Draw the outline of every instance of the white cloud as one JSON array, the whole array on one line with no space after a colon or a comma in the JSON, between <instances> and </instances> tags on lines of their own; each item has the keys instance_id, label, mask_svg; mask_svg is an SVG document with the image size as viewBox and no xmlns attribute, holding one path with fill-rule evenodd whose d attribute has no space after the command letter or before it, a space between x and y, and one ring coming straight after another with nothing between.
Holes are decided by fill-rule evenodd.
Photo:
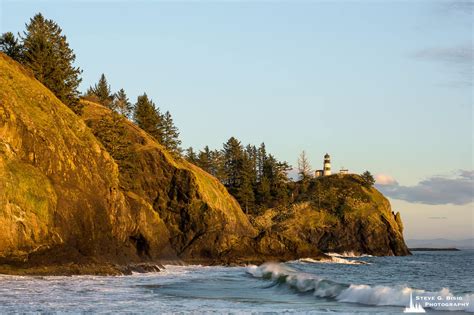
<instances>
[{"instance_id":1,"label":"white cloud","mask_svg":"<svg viewBox=\"0 0 474 315\"><path fill-rule=\"evenodd\" d=\"M401 185L394 179L388 175L378 174L377 185L381 192L392 198L420 204L437 205L453 204L456 205L465 205L473 202L474 182L474 171L468 170L459 170L455 177L433 176L427 179L420 181L417 185L411 186L405 186Z\"/></svg>"},{"instance_id":2,"label":"white cloud","mask_svg":"<svg viewBox=\"0 0 474 315\"><path fill-rule=\"evenodd\" d=\"M378 174L375 176L376 182L376 184L381 185L393 185L398 184L396 180L391 176L386 174Z\"/></svg>"}]
</instances>

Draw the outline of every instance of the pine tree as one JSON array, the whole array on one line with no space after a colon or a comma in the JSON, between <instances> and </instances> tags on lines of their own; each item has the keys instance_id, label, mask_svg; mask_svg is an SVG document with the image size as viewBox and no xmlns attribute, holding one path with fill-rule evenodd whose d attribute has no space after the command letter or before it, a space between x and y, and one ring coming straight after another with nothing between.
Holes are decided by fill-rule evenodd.
<instances>
[{"instance_id":1,"label":"pine tree","mask_svg":"<svg viewBox=\"0 0 474 315\"><path fill-rule=\"evenodd\" d=\"M260 180L257 185L257 203L260 205L267 205L270 203L271 199L271 185L270 181L267 177L263 176Z\"/></svg>"},{"instance_id":2,"label":"pine tree","mask_svg":"<svg viewBox=\"0 0 474 315\"><path fill-rule=\"evenodd\" d=\"M361 176L365 187L369 188L373 186L375 184L375 180L373 176L369 171L365 171Z\"/></svg>"},{"instance_id":3,"label":"pine tree","mask_svg":"<svg viewBox=\"0 0 474 315\"><path fill-rule=\"evenodd\" d=\"M248 171L250 174L252 187L255 189L257 184L258 176L258 171L257 167L258 161L258 152L257 148L253 145L247 145L246 148L246 155L248 158Z\"/></svg>"},{"instance_id":4,"label":"pine tree","mask_svg":"<svg viewBox=\"0 0 474 315\"><path fill-rule=\"evenodd\" d=\"M264 175L263 173L264 171L264 165L267 158L266 147L264 143L261 143L261 144L257 151L257 179L259 182Z\"/></svg>"},{"instance_id":5,"label":"pine tree","mask_svg":"<svg viewBox=\"0 0 474 315\"><path fill-rule=\"evenodd\" d=\"M159 143L163 143L163 137L162 116L159 110L152 101L146 94L137 97L137 102L134 108L134 113L133 117L136 124L142 129L155 138Z\"/></svg>"},{"instance_id":6,"label":"pine tree","mask_svg":"<svg viewBox=\"0 0 474 315\"><path fill-rule=\"evenodd\" d=\"M113 111L112 115L105 115L98 121L98 125L94 129L94 134L102 143L111 156L116 160L123 160L126 158L125 149L130 145L130 141L127 140L127 132L123 120L124 118Z\"/></svg>"},{"instance_id":7,"label":"pine tree","mask_svg":"<svg viewBox=\"0 0 474 315\"><path fill-rule=\"evenodd\" d=\"M126 94L123 88L122 87L115 95L114 99L113 106L112 106L115 111L120 114L127 118L130 118L133 110L133 107Z\"/></svg>"},{"instance_id":8,"label":"pine tree","mask_svg":"<svg viewBox=\"0 0 474 315\"><path fill-rule=\"evenodd\" d=\"M81 81L80 75L82 71L78 68L73 66L75 59L75 55L69 45L64 35L61 35L62 30L54 21L46 19L38 12L30 21L26 26L26 30L22 38L23 52L22 62L33 71L35 77L54 93L61 101L67 105L77 113L82 112L82 106L79 102L79 94L78 87Z\"/></svg>"},{"instance_id":9,"label":"pine tree","mask_svg":"<svg viewBox=\"0 0 474 315\"><path fill-rule=\"evenodd\" d=\"M236 189L241 183L241 177L243 158L243 149L241 143L236 138L232 137L223 145L224 168L225 178L225 183L234 194Z\"/></svg>"},{"instance_id":10,"label":"pine tree","mask_svg":"<svg viewBox=\"0 0 474 315\"><path fill-rule=\"evenodd\" d=\"M185 159L189 162L194 164L197 165L197 160L198 160L197 156L192 147L188 147L190 148L186 149L185 155Z\"/></svg>"},{"instance_id":11,"label":"pine tree","mask_svg":"<svg viewBox=\"0 0 474 315\"><path fill-rule=\"evenodd\" d=\"M287 162L282 162L276 161L274 169L274 174L272 186L272 192L274 196L276 203L281 204L287 204L289 195L288 192L288 181L289 183L288 172L292 169Z\"/></svg>"},{"instance_id":12,"label":"pine tree","mask_svg":"<svg viewBox=\"0 0 474 315\"><path fill-rule=\"evenodd\" d=\"M218 150L214 150L210 152L211 162L211 174L217 178L222 182L224 183L226 176L225 178L224 165L224 160L222 152Z\"/></svg>"},{"instance_id":13,"label":"pine tree","mask_svg":"<svg viewBox=\"0 0 474 315\"><path fill-rule=\"evenodd\" d=\"M102 105L111 109L113 109L114 102L113 103L114 98L111 92L111 88L107 81L107 80L104 74L102 74L97 84L96 84L88 89L87 93L88 97L93 95L97 97L99 101Z\"/></svg>"},{"instance_id":14,"label":"pine tree","mask_svg":"<svg viewBox=\"0 0 474 315\"><path fill-rule=\"evenodd\" d=\"M240 204L244 210L247 215L250 209L253 209L255 204L255 196L253 186L253 167L248 155L245 152L244 155L239 176L240 180L238 187L235 188L235 195Z\"/></svg>"},{"instance_id":15,"label":"pine tree","mask_svg":"<svg viewBox=\"0 0 474 315\"><path fill-rule=\"evenodd\" d=\"M197 161L197 165L204 170L209 173L212 174L213 170L213 163L211 153L211 151L207 145L203 150L199 152Z\"/></svg>"},{"instance_id":16,"label":"pine tree","mask_svg":"<svg viewBox=\"0 0 474 315\"><path fill-rule=\"evenodd\" d=\"M22 60L23 48L22 46L12 32L7 32L2 34L0 38L0 50L13 59L19 62L23 61Z\"/></svg>"},{"instance_id":17,"label":"pine tree","mask_svg":"<svg viewBox=\"0 0 474 315\"><path fill-rule=\"evenodd\" d=\"M92 129L96 137L104 146L107 151L117 163L120 170L120 183L127 189L132 189L136 184L136 180L134 176L137 170L136 155L129 139L125 119L126 118L113 111L111 115L104 115L96 124Z\"/></svg>"},{"instance_id":18,"label":"pine tree","mask_svg":"<svg viewBox=\"0 0 474 315\"><path fill-rule=\"evenodd\" d=\"M172 117L168 110L161 118L163 133L162 143L169 152L176 156L180 156L182 152L181 147L180 149L181 141L179 138L179 133L178 129L174 124Z\"/></svg>"}]
</instances>

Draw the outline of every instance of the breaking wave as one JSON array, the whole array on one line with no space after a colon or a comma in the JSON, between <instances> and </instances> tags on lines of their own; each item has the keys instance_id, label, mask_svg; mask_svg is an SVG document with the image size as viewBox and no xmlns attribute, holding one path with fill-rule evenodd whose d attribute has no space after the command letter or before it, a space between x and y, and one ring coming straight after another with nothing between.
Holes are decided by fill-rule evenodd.
<instances>
[{"instance_id":1,"label":"breaking wave","mask_svg":"<svg viewBox=\"0 0 474 315\"><path fill-rule=\"evenodd\" d=\"M350 252L336 253L331 252L325 254L332 257L337 257L352 258L369 257L373 257L372 255L364 254L358 254L352 251L348 251Z\"/></svg>"},{"instance_id":2,"label":"breaking wave","mask_svg":"<svg viewBox=\"0 0 474 315\"><path fill-rule=\"evenodd\" d=\"M366 285L340 283L318 277L314 275L297 271L285 265L274 263L267 263L260 266L251 266L247 267L247 273L255 277L273 281L277 285L285 285L299 292L312 292L314 296L325 298L334 299L341 302L354 303L376 306L400 306L404 307L408 305L411 294L418 296L433 297L431 296L441 297L445 299L453 296L449 289L445 288L438 292L429 292L422 290L418 290L403 286L396 286L392 287L379 285L374 286ZM446 307L431 307L432 309L443 310L461 310L469 312L474 312L474 294L463 295L463 301L468 302L468 306Z\"/></svg>"},{"instance_id":3,"label":"breaking wave","mask_svg":"<svg viewBox=\"0 0 474 315\"><path fill-rule=\"evenodd\" d=\"M369 264L369 263L362 261L354 260L350 260L338 257L333 257L331 255L329 259L324 259L316 260L309 258L303 258L298 260L298 262L309 263L326 263L343 264L356 265L360 265Z\"/></svg>"}]
</instances>

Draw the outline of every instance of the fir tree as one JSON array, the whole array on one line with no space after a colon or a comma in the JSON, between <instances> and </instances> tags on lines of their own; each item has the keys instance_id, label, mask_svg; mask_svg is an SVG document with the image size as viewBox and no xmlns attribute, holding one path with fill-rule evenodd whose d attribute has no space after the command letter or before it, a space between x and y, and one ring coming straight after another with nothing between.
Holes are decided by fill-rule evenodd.
<instances>
[{"instance_id":1,"label":"fir tree","mask_svg":"<svg viewBox=\"0 0 474 315\"><path fill-rule=\"evenodd\" d=\"M226 185L234 192L236 188L240 185L241 181L241 175L243 159L243 149L241 143L236 138L232 137L223 145L224 166L225 180Z\"/></svg>"},{"instance_id":2,"label":"fir tree","mask_svg":"<svg viewBox=\"0 0 474 315\"><path fill-rule=\"evenodd\" d=\"M124 118L113 111L112 115L105 115L98 121L98 125L94 129L94 133L96 137L100 140L106 149L113 158L118 161L126 159L126 155L125 150L131 143L127 140L127 132L123 120Z\"/></svg>"},{"instance_id":3,"label":"fir tree","mask_svg":"<svg viewBox=\"0 0 474 315\"><path fill-rule=\"evenodd\" d=\"M197 160L197 165L201 168L207 172L211 174L213 173L213 163L211 153L211 151L207 145L203 150L199 152Z\"/></svg>"},{"instance_id":4,"label":"fir tree","mask_svg":"<svg viewBox=\"0 0 474 315\"><path fill-rule=\"evenodd\" d=\"M288 172L292 169L287 162L282 162L276 161L274 170L274 174L272 186L272 190L275 200L279 204L287 204L289 195L288 192L288 183L289 181L288 176Z\"/></svg>"},{"instance_id":5,"label":"fir tree","mask_svg":"<svg viewBox=\"0 0 474 315\"><path fill-rule=\"evenodd\" d=\"M88 96L92 96L92 95L97 97L99 102L104 106L109 107L107 108L113 109L114 101L113 103L114 98L111 92L111 88L107 81L107 80L104 74L102 74L97 84L96 84L88 89L87 94Z\"/></svg>"},{"instance_id":6,"label":"fir tree","mask_svg":"<svg viewBox=\"0 0 474 315\"><path fill-rule=\"evenodd\" d=\"M258 162L258 151L256 147L250 144L246 146L246 155L248 158L248 171L250 175L252 187L255 189L256 187L258 176L258 171L257 166Z\"/></svg>"},{"instance_id":7,"label":"fir tree","mask_svg":"<svg viewBox=\"0 0 474 315\"><path fill-rule=\"evenodd\" d=\"M181 141L179 138L179 133L178 129L174 124L172 117L168 110L161 118L163 133L162 143L169 152L176 156L180 156L182 152L181 147L180 149Z\"/></svg>"},{"instance_id":8,"label":"fir tree","mask_svg":"<svg viewBox=\"0 0 474 315\"><path fill-rule=\"evenodd\" d=\"M375 180L373 176L369 171L365 171L361 176L365 187L369 188L373 186L375 184Z\"/></svg>"},{"instance_id":9,"label":"fir tree","mask_svg":"<svg viewBox=\"0 0 474 315\"><path fill-rule=\"evenodd\" d=\"M259 205L266 205L270 203L271 199L271 185L270 181L267 177L263 176L260 180L257 185L257 201Z\"/></svg>"},{"instance_id":10,"label":"fir tree","mask_svg":"<svg viewBox=\"0 0 474 315\"><path fill-rule=\"evenodd\" d=\"M247 154L245 153L242 161L240 173L239 175L240 179L239 185L235 189L235 195L240 204L244 210L247 215L250 209L254 209L255 200L255 196L253 186L253 172L251 162Z\"/></svg>"},{"instance_id":11,"label":"fir tree","mask_svg":"<svg viewBox=\"0 0 474 315\"><path fill-rule=\"evenodd\" d=\"M120 183L127 189L132 189L136 183L134 176L137 170L136 154L128 137L126 122L124 117L113 111L111 115L105 115L95 124L97 124L93 129L94 134L104 146L107 151L117 163L120 170Z\"/></svg>"},{"instance_id":12,"label":"fir tree","mask_svg":"<svg viewBox=\"0 0 474 315\"><path fill-rule=\"evenodd\" d=\"M64 35L61 35L62 30L54 21L46 19L38 12L30 21L26 26L26 30L22 38L23 52L22 62L33 71L34 76L55 94L61 101L67 105L77 113L82 112L82 107L79 101L79 97L78 87L81 81L80 75L82 71L78 68L73 66L75 59L75 55L69 45Z\"/></svg>"},{"instance_id":13,"label":"fir tree","mask_svg":"<svg viewBox=\"0 0 474 315\"><path fill-rule=\"evenodd\" d=\"M198 160L197 156L192 147L188 147L190 148L186 149L185 155L185 159L189 162L194 164L197 165L197 160Z\"/></svg>"},{"instance_id":14,"label":"fir tree","mask_svg":"<svg viewBox=\"0 0 474 315\"><path fill-rule=\"evenodd\" d=\"M214 150L210 152L211 166L211 174L217 178L222 182L224 182L225 178L224 165L224 160L222 152L218 150Z\"/></svg>"},{"instance_id":15,"label":"fir tree","mask_svg":"<svg viewBox=\"0 0 474 315\"><path fill-rule=\"evenodd\" d=\"M126 94L124 90L125 89L120 89L115 95L114 99L113 106L112 106L115 111L120 114L127 118L130 118L132 114L133 108L133 107Z\"/></svg>"},{"instance_id":16,"label":"fir tree","mask_svg":"<svg viewBox=\"0 0 474 315\"><path fill-rule=\"evenodd\" d=\"M13 59L19 62L23 61L22 60L22 53L23 48L22 46L12 32L5 32L0 38L0 50Z\"/></svg>"},{"instance_id":17,"label":"fir tree","mask_svg":"<svg viewBox=\"0 0 474 315\"><path fill-rule=\"evenodd\" d=\"M134 108L134 112L133 117L136 124L142 129L155 138L159 143L163 143L163 137L162 116L159 110L152 101L146 94L137 97L137 102Z\"/></svg>"},{"instance_id":18,"label":"fir tree","mask_svg":"<svg viewBox=\"0 0 474 315\"><path fill-rule=\"evenodd\" d=\"M257 151L257 180L259 180L259 182L264 175L263 173L264 171L264 165L267 158L266 147L264 143L261 143L261 144Z\"/></svg>"}]
</instances>

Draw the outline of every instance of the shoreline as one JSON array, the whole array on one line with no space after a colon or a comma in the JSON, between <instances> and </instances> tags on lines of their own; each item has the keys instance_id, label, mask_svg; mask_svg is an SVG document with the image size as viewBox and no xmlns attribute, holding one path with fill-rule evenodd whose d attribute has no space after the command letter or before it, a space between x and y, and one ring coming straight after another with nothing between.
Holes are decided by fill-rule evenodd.
<instances>
[{"instance_id":1,"label":"shoreline","mask_svg":"<svg viewBox=\"0 0 474 315\"><path fill-rule=\"evenodd\" d=\"M164 265L187 266L197 266L195 265L208 266L243 267L250 265L260 265L267 262L275 262L280 263L289 262L301 259L311 259L317 262L326 262L334 258L326 254L321 254L317 256L307 257L279 257L271 256L244 258L226 259L159 259L154 261L138 262L133 262L126 264L121 264L110 262L104 262L90 261L46 264L10 263L0 264L0 275L23 276L67 276L84 275L107 276L118 276L131 275L134 273L144 273L159 272L165 269Z\"/></svg>"},{"instance_id":2,"label":"shoreline","mask_svg":"<svg viewBox=\"0 0 474 315\"><path fill-rule=\"evenodd\" d=\"M246 266L251 264L258 265L271 261L278 262L285 262L295 260L290 257L279 258L269 257L228 260L210 259L165 259L153 261L139 262L132 262L128 264L117 264L110 262L103 262L85 261L81 263L74 262L50 264L29 265L24 263L0 264L0 275L25 276L64 276L85 275L108 276L116 276L131 275L134 273L142 273L159 272L165 268L164 265L169 265L184 266L191 265L214 266L226 266L231 267ZM330 258L331 257L323 254L311 258L315 260L321 260Z\"/></svg>"}]
</instances>

